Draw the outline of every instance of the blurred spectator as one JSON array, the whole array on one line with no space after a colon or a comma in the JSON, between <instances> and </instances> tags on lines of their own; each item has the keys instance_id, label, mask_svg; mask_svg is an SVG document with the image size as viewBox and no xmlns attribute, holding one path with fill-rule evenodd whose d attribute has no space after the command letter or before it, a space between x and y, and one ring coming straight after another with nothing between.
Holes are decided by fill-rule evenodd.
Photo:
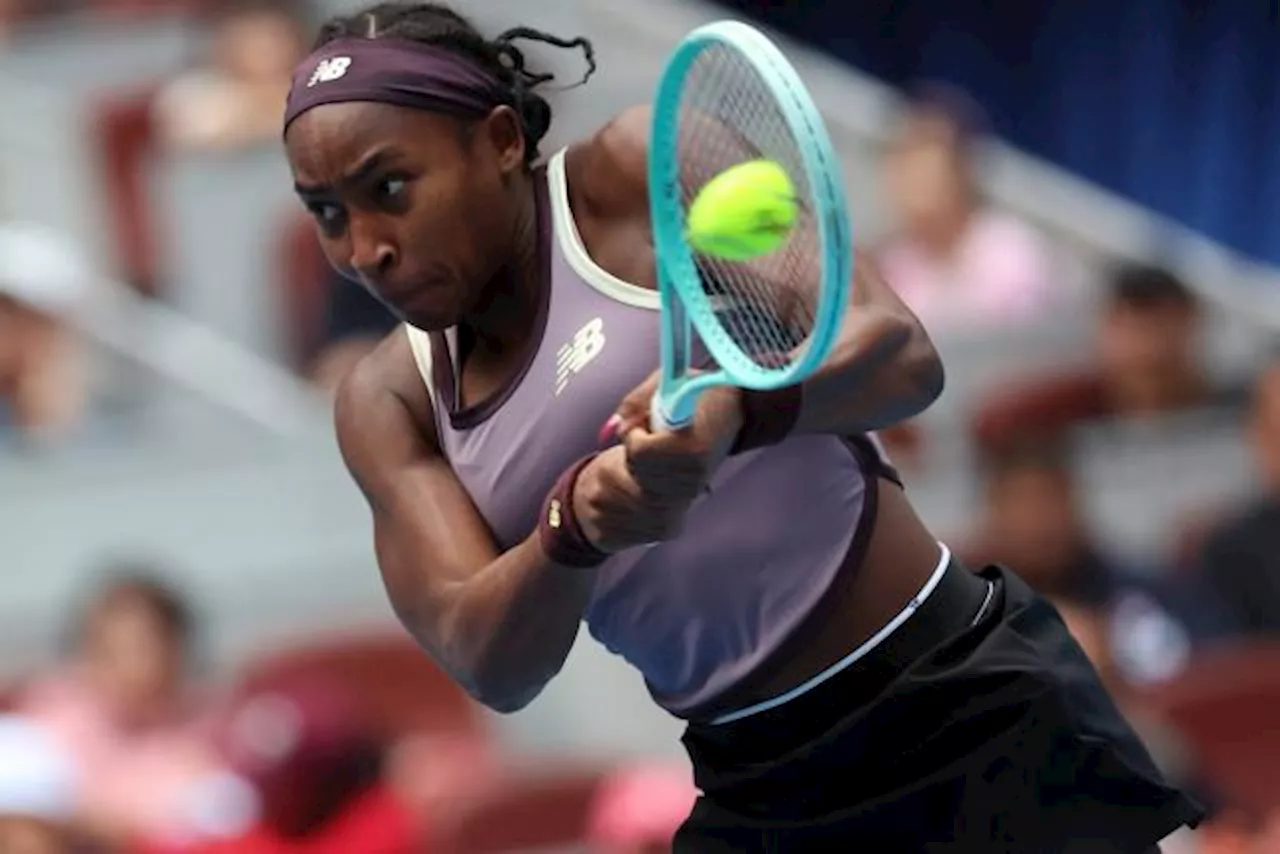
<instances>
[{"instance_id":1,"label":"blurred spectator","mask_svg":"<svg viewBox=\"0 0 1280 854\"><path fill-rule=\"evenodd\" d=\"M1198 854L1271 854L1275 849L1259 847L1263 839L1263 834L1257 821L1247 816L1228 810L1224 814L1216 816L1206 825L1199 830Z\"/></svg>"},{"instance_id":2,"label":"blurred spectator","mask_svg":"<svg viewBox=\"0 0 1280 854\"><path fill-rule=\"evenodd\" d=\"M388 750L384 758L383 773L385 782L394 789L399 799L416 813L432 817L432 832L446 833L454 828L445 825L466 817L474 808L499 791L508 778L499 751L487 740L473 734L423 732L398 739Z\"/></svg>"},{"instance_id":3,"label":"blurred spectator","mask_svg":"<svg viewBox=\"0 0 1280 854\"><path fill-rule=\"evenodd\" d=\"M88 294L89 272L76 251L58 236L34 225L0 225L0 427L8 420L28 440L49 441L62 438L77 427L83 416L87 395L78 338L66 321Z\"/></svg>"},{"instance_id":4,"label":"blurred spectator","mask_svg":"<svg viewBox=\"0 0 1280 854\"><path fill-rule=\"evenodd\" d=\"M0 49L11 36L13 30L17 25L24 12L22 5L24 0L0 0Z\"/></svg>"},{"instance_id":5,"label":"blurred spectator","mask_svg":"<svg viewBox=\"0 0 1280 854\"><path fill-rule=\"evenodd\" d=\"M1255 636L1274 636L1280 633L1280 355L1278 351L1257 383L1253 402L1250 431L1263 492L1209 533L1198 562L1198 574L1204 584L1212 585L1226 603L1243 633Z\"/></svg>"},{"instance_id":6,"label":"blurred spectator","mask_svg":"<svg viewBox=\"0 0 1280 854\"><path fill-rule=\"evenodd\" d=\"M310 361L310 376L321 387L332 392L351 369L387 335L399 325L399 321L365 288L331 271L327 279L328 296L322 342Z\"/></svg>"},{"instance_id":7,"label":"blurred spectator","mask_svg":"<svg viewBox=\"0 0 1280 854\"><path fill-rule=\"evenodd\" d=\"M128 19L153 14L170 14L195 10L218 0L81 0L81 4L92 7L95 12L101 15Z\"/></svg>"},{"instance_id":8,"label":"blurred spectator","mask_svg":"<svg viewBox=\"0 0 1280 854\"><path fill-rule=\"evenodd\" d=\"M160 139L174 148L185 150L229 149L258 144L278 144L281 119L293 69L304 53L303 26L285 0L227 0L211 7L211 40L209 57L203 64L175 78L159 93L154 109Z\"/></svg>"},{"instance_id":9,"label":"blurred spectator","mask_svg":"<svg viewBox=\"0 0 1280 854\"><path fill-rule=\"evenodd\" d=\"M1264 819L1261 827L1254 837L1255 849L1249 854L1273 854L1280 851L1280 811L1275 811Z\"/></svg>"},{"instance_id":10,"label":"blurred spectator","mask_svg":"<svg viewBox=\"0 0 1280 854\"><path fill-rule=\"evenodd\" d=\"M961 94L939 88L923 92L909 111L889 152L887 163L887 191L897 229L877 253L887 280L931 331L983 331L1043 317L1054 296L1053 264L1042 237L1024 222L985 206L976 182L973 148L979 125L978 109Z\"/></svg>"},{"instance_id":11,"label":"blurred spectator","mask_svg":"<svg viewBox=\"0 0 1280 854\"><path fill-rule=\"evenodd\" d=\"M1275 854L1280 851L1280 811L1261 817L1231 811L1216 818L1200 830L1194 854Z\"/></svg>"},{"instance_id":12,"label":"blurred spectator","mask_svg":"<svg viewBox=\"0 0 1280 854\"><path fill-rule=\"evenodd\" d=\"M217 840L185 845L160 843L150 849L151 854L350 854L409 854L421 851L422 832L414 818L382 779L382 747L357 712L352 700L334 687L317 681L299 681L236 697L215 730L215 741L230 768L251 784L259 800L259 820L246 831Z\"/></svg>"},{"instance_id":13,"label":"blurred spectator","mask_svg":"<svg viewBox=\"0 0 1280 854\"><path fill-rule=\"evenodd\" d=\"M1204 324L1202 305L1187 285L1170 272L1159 268L1138 266L1122 269L1113 281L1111 297L1103 318L1099 344L1100 365L1112 411L1123 416L1147 416L1187 410L1212 403L1214 390L1205 369L1201 344Z\"/></svg>"},{"instance_id":14,"label":"blurred spectator","mask_svg":"<svg viewBox=\"0 0 1280 854\"><path fill-rule=\"evenodd\" d=\"M1003 391L983 406L975 422L976 441L986 449L1037 437L1051 438L1078 423L1109 418L1148 418L1213 406L1237 404L1238 389L1219 385L1207 374L1200 345L1204 319L1201 305L1188 286L1167 270L1145 266L1126 266L1115 274L1101 320L1096 365L1082 372L1040 378Z\"/></svg>"},{"instance_id":15,"label":"blurred spectator","mask_svg":"<svg viewBox=\"0 0 1280 854\"><path fill-rule=\"evenodd\" d=\"M597 793L588 822L588 835L593 851L603 854L662 854L670 852L675 834L692 809L697 795L688 766L642 765L623 769L604 782Z\"/></svg>"},{"instance_id":16,"label":"blurred spectator","mask_svg":"<svg viewBox=\"0 0 1280 854\"><path fill-rule=\"evenodd\" d=\"M977 566L992 562L1008 564L1040 594L1090 607L1101 606L1109 600L1119 568L1097 545L1083 515L1067 445L1060 443L1022 443L985 456L982 463L982 510L975 537L966 550L971 564Z\"/></svg>"},{"instance_id":17,"label":"blurred spectator","mask_svg":"<svg viewBox=\"0 0 1280 854\"><path fill-rule=\"evenodd\" d=\"M975 540L970 546L969 559L974 566L992 562L1006 563L1033 587L1060 607L1079 631L1078 637L1105 677L1114 674L1131 683L1169 678L1180 670L1195 645L1213 641L1227 632L1224 618L1213 597L1187 580L1174 580L1118 562L1097 543L1084 516L1067 447L1061 441L1013 446L987 457L984 468L984 509Z\"/></svg>"},{"instance_id":18,"label":"blurred spectator","mask_svg":"<svg viewBox=\"0 0 1280 854\"><path fill-rule=\"evenodd\" d=\"M74 762L47 733L31 722L14 716L0 717L0 851L4 854L70 854L74 851L71 826L75 808L77 783Z\"/></svg>"},{"instance_id":19,"label":"blurred spectator","mask_svg":"<svg viewBox=\"0 0 1280 854\"><path fill-rule=\"evenodd\" d=\"M188 605L177 593L148 575L135 572L99 587L70 636L70 658L60 672L33 681L18 702L17 710L43 726L74 756L81 780L77 808L83 820L100 838L120 842L144 834L178 832L179 826L198 820L198 798L220 769L199 727L199 705L190 682L194 624Z\"/></svg>"}]
</instances>

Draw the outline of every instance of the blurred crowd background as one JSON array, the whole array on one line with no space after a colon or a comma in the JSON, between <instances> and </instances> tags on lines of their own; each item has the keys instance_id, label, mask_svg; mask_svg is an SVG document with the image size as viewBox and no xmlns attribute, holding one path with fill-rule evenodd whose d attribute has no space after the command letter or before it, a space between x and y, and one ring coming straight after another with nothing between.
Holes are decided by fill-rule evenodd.
<instances>
[{"instance_id":1,"label":"blurred crowd background","mask_svg":"<svg viewBox=\"0 0 1280 854\"><path fill-rule=\"evenodd\" d=\"M638 677L583 641L559 681L524 714L497 720L466 701L395 626L376 579L366 512L335 455L325 399L336 382L394 323L376 302L329 270L291 189L279 144L279 120L290 73L322 17L359 5L345 0L0 0L0 853L362 852L663 851L694 796L674 721L647 705ZM740 0L729 11L776 27L827 116L844 161L859 241L934 335L949 370L945 397L923 417L883 435L927 521L972 565L1004 561L1054 601L1165 768L1214 807L1212 822L1169 843L1169 852L1280 853L1280 657L1270 645L1280 628L1280 284L1268 137L1280 112L1280 38L1267 4L1178 1L768 3ZM692 0L460 0L456 7L493 31L520 23L595 40L602 72L589 86L556 94L553 138L564 144L650 93L667 54L687 29L727 12ZM572 82L564 56L539 57Z\"/></svg>"}]
</instances>

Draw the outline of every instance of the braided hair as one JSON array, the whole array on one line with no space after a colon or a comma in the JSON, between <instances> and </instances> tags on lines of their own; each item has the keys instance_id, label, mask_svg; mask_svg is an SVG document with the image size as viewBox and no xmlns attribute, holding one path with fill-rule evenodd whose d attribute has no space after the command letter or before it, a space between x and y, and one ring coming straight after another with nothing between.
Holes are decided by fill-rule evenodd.
<instances>
[{"instance_id":1,"label":"braided hair","mask_svg":"<svg viewBox=\"0 0 1280 854\"><path fill-rule=\"evenodd\" d=\"M313 50L341 38L396 38L452 50L472 60L494 76L511 91L511 104L519 115L526 145L526 162L537 160L539 144L549 130L553 114L549 102L532 90L553 80L554 75L527 69L524 53L513 44L519 40L536 41L562 48L576 48L582 51L587 68L580 83L585 83L596 70L594 50L590 41L582 37L565 39L528 27L511 28L490 41L481 35L471 22L445 5L438 3L380 2L354 15L334 17L322 26Z\"/></svg>"}]
</instances>

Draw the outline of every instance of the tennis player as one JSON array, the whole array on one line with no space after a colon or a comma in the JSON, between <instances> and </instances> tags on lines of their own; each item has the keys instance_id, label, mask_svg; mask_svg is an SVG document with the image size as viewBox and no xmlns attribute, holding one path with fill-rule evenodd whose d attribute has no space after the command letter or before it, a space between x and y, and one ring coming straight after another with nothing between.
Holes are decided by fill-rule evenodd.
<instances>
[{"instance_id":1,"label":"tennis player","mask_svg":"<svg viewBox=\"0 0 1280 854\"><path fill-rule=\"evenodd\" d=\"M657 704L689 723L684 739L703 795L675 842L678 852L832 851L1140 854L1202 811L1162 779L1053 609L1005 569L966 571L921 523L870 433L924 410L943 388L942 365L924 330L870 266L858 266L854 301L834 356L804 387L764 394L722 389L705 394L692 427L678 434L650 432L646 419L659 357L659 314L646 182L647 111L629 110L592 137L540 161L538 149L552 114L514 41L527 38L582 50L593 68L591 45L520 28L489 40L444 5L391 3L330 21L297 73L286 115L285 140L299 195L315 216L328 257L406 321L341 386L336 407L340 448L374 512L378 561L392 602L407 629L480 702L506 713L526 706L561 668L583 621L598 641L640 669ZM605 424L625 441L598 451Z\"/></svg>"}]
</instances>

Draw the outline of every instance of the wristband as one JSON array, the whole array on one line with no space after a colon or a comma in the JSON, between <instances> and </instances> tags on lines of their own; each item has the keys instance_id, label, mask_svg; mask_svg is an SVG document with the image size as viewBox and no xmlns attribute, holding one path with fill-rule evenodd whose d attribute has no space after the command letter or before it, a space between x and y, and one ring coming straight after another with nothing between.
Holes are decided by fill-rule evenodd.
<instances>
[{"instance_id":1,"label":"wristband","mask_svg":"<svg viewBox=\"0 0 1280 854\"><path fill-rule=\"evenodd\" d=\"M576 518L573 500L573 491L578 477L584 468L595 458L594 454L581 459L562 474L548 495L538 526L538 532L541 546L547 557L557 564L578 568L596 567L611 556L597 548L586 536Z\"/></svg>"},{"instance_id":2,"label":"wristband","mask_svg":"<svg viewBox=\"0 0 1280 854\"><path fill-rule=\"evenodd\" d=\"M800 415L802 400L802 390L799 383L774 390L766 391L743 390L740 396L743 418L743 424L730 451L731 455L778 444L791 433Z\"/></svg>"}]
</instances>

